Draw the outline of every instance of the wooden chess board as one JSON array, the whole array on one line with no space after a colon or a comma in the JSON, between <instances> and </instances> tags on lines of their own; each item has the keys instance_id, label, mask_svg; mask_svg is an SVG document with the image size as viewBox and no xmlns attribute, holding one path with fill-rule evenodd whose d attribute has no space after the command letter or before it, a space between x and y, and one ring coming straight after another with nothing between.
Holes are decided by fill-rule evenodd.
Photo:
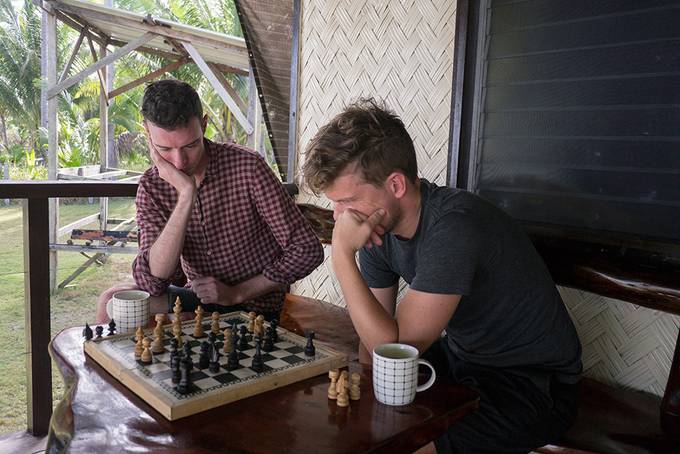
<instances>
[{"instance_id":1,"label":"wooden chess board","mask_svg":"<svg viewBox=\"0 0 680 454\"><path fill-rule=\"evenodd\" d=\"M248 347L240 352L240 367L231 371L226 370L227 354L219 358L220 367L217 373L197 367L201 341L207 340L212 321L208 318L203 323L205 335L199 339L193 336L195 321L182 322L183 341L188 342L191 348L194 367L191 373L192 383L191 391L184 395L177 392L171 378L169 345L172 336L170 324L164 326L165 337L164 342L165 352L154 356L151 364L145 364L134 357L135 342L134 333L102 337L84 342L84 350L88 355L122 383L169 420L174 420L325 373L332 369L347 366L347 356L315 342L315 355L310 357L305 355L303 350L307 342L305 338L278 327L278 341L271 352L261 352L265 370L259 373L249 368L255 351L255 343L250 338ZM220 332L215 343L221 350L224 338L223 330L236 324L237 329L248 322L247 314L240 312L220 315ZM153 338L153 329L146 329L144 335Z\"/></svg>"}]
</instances>

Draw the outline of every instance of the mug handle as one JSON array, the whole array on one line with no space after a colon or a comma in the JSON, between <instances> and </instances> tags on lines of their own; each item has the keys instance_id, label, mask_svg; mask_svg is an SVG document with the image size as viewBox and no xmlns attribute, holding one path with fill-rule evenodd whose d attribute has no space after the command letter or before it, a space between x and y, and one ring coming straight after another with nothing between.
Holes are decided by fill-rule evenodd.
<instances>
[{"instance_id":1,"label":"mug handle","mask_svg":"<svg viewBox=\"0 0 680 454\"><path fill-rule=\"evenodd\" d=\"M418 364L421 365L425 365L430 368L432 374L429 380L424 384L417 387L416 392L420 392L428 389L434 384L436 377L436 373L434 367L427 361L423 359L418 359Z\"/></svg>"},{"instance_id":2,"label":"mug handle","mask_svg":"<svg viewBox=\"0 0 680 454\"><path fill-rule=\"evenodd\" d=\"M113 317L112 310L112 306L113 298L112 298L108 300L106 304L106 310L107 314L111 320Z\"/></svg>"}]
</instances>

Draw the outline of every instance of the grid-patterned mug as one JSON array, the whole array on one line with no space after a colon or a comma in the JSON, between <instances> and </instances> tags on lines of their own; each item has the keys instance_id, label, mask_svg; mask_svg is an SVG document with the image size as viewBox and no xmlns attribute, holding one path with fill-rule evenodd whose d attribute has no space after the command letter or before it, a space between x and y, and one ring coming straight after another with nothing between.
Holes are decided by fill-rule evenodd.
<instances>
[{"instance_id":1,"label":"grid-patterned mug","mask_svg":"<svg viewBox=\"0 0 680 454\"><path fill-rule=\"evenodd\" d=\"M373 388L376 399L383 404L396 406L410 404L415 398L416 392L424 391L432 386L436 377L435 369L429 362L418 357L419 351L411 345L396 343L380 345L373 350ZM432 375L425 384L418 386L418 368L420 364L425 365L431 369Z\"/></svg>"},{"instance_id":2,"label":"grid-patterned mug","mask_svg":"<svg viewBox=\"0 0 680 454\"><path fill-rule=\"evenodd\" d=\"M150 306L149 299L150 295L148 292L139 290L127 290L115 293L111 299L107 302L106 309L108 316L115 320L117 333L124 333L133 332L139 327L146 327L149 322Z\"/></svg>"}]
</instances>

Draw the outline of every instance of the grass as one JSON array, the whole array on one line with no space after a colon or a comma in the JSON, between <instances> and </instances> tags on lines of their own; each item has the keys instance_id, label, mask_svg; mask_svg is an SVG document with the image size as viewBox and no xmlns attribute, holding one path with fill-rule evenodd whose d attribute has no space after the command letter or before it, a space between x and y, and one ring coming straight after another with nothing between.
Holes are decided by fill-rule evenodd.
<instances>
[{"instance_id":1,"label":"grass","mask_svg":"<svg viewBox=\"0 0 680 454\"><path fill-rule=\"evenodd\" d=\"M22 207L18 205L0 206L0 279L0 389L0 435L26 429L26 347L23 256ZM94 308L97 297L102 291L119 282L130 279L130 267L134 254L111 255L105 265L90 267L73 281L67 288L52 296L51 303L51 335L55 335L64 328L83 324L94 319ZM99 203L93 204L70 204L60 206L60 226L99 211ZM86 261L86 257L74 252L59 252L57 282L60 282ZM110 199L109 218L124 219L134 215L134 201L130 199ZM53 363L53 395L56 403L63 393L63 382ZM94 225L85 228L99 228ZM61 238L60 243L67 239Z\"/></svg>"}]
</instances>

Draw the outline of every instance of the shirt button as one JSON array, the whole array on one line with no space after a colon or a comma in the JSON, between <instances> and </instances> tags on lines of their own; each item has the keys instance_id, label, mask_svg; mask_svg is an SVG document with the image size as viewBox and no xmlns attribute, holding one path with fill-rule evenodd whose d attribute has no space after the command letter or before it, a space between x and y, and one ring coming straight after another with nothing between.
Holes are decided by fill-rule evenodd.
<instances>
[{"instance_id":1,"label":"shirt button","mask_svg":"<svg viewBox=\"0 0 680 454\"><path fill-rule=\"evenodd\" d=\"M212 251L211 250L207 250L206 253L207 256L211 256L212 255Z\"/></svg>"}]
</instances>

